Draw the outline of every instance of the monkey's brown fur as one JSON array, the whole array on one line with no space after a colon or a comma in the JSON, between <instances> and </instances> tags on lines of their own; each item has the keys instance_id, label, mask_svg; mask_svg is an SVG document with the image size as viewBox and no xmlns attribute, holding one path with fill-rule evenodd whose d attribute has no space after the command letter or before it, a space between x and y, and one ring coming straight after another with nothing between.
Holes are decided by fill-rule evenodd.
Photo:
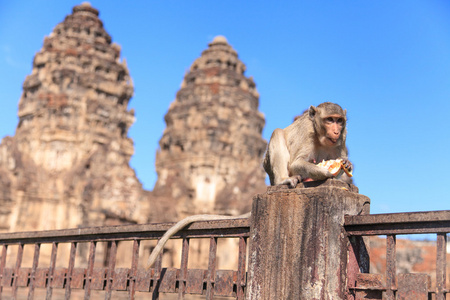
<instances>
[{"instance_id":1,"label":"monkey's brown fur","mask_svg":"<svg viewBox=\"0 0 450 300\"><path fill-rule=\"evenodd\" d=\"M287 184L291 187L295 187L299 181L309 178L313 180L322 180L334 176L327 170L315 165L323 160L342 158L345 162L346 167L352 169L352 165L348 160L348 152L345 144L346 140L346 110L343 110L339 105L329 102L325 102L316 107L312 106L299 117L290 125L284 129L275 129L270 140L263 165L270 178L271 185ZM352 179L343 175L342 180L350 183Z\"/></svg>"}]
</instances>

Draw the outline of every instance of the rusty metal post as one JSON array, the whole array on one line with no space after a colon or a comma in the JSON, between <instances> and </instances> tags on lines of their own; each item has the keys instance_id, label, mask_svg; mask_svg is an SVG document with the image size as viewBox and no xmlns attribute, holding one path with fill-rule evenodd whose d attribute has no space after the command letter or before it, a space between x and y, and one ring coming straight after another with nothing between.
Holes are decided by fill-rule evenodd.
<instances>
[{"instance_id":1,"label":"rusty metal post","mask_svg":"<svg viewBox=\"0 0 450 300\"><path fill-rule=\"evenodd\" d=\"M112 241L111 244L111 248L109 253L108 264L108 268L106 282L106 286L105 290L106 290L105 296L105 300L110 300L112 295L112 285L114 277L116 260L117 248L118 241Z\"/></svg>"},{"instance_id":2,"label":"rusty metal post","mask_svg":"<svg viewBox=\"0 0 450 300\"><path fill-rule=\"evenodd\" d=\"M14 271L13 281L12 288L12 298L15 299L17 298L17 294L18 284L17 284L19 277L19 271L21 267L23 255L24 245L25 244L19 243L18 248L16 263Z\"/></svg>"},{"instance_id":3,"label":"rusty metal post","mask_svg":"<svg viewBox=\"0 0 450 300\"><path fill-rule=\"evenodd\" d=\"M447 233L441 233L437 235L437 246L436 273L436 300L446 300L446 295L445 293L446 289L446 270L447 264L446 260L447 248Z\"/></svg>"},{"instance_id":4,"label":"rusty metal post","mask_svg":"<svg viewBox=\"0 0 450 300\"><path fill-rule=\"evenodd\" d=\"M65 286L65 300L69 300L71 295L71 286L72 278L75 262L77 246L77 242L72 242L71 244L69 260L69 263L66 275Z\"/></svg>"},{"instance_id":5,"label":"rusty metal post","mask_svg":"<svg viewBox=\"0 0 450 300\"><path fill-rule=\"evenodd\" d=\"M246 260L247 242L246 238L241 237L239 240L239 247L238 268L236 286L237 291L236 292L236 299L239 300L244 300L245 295L244 290L245 292L245 286L246 282L245 277L246 273L245 271L246 265L245 267Z\"/></svg>"},{"instance_id":6,"label":"rusty metal post","mask_svg":"<svg viewBox=\"0 0 450 300\"><path fill-rule=\"evenodd\" d=\"M206 295L206 299L209 300L213 299L214 294L215 276L216 272L217 254L217 238L210 238L210 247L209 256L208 271L206 283L207 284Z\"/></svg>"},{"instance_id":7,"label":"rusty metal post","mask_svg":"<svg viewBox=\"0 0 450 300\"><path fill-rule=\"evenodd\" d=\"M5 268L6 262L7 251L8 245L3 245L2 252L2 254L0 264L0 300L2 299L3 285L3 273Z\"/></svg>"},{"instance_id":8,"label":"rusty metal post","mask_svg":"<svg viewBox=\"0 0 450 300\"><path fill-rule=\"evenodd\" d=\"M152 279L152 300L159 300L159 287L161 282L162 264L163 251L159 254L154 266L155 271L154 271Z\"/></svg>"},{"instance_id":9,"label":"rusty metal post","mask_svg":"<svg viewBox=\"0 0 450 300\"><path fill-rule=\"evenodd\" d=\"M253 201L251 222L249 262L247 298L253 300L290 299L346 299L347 289L346 285L348 240L343 227L345 214L356 215L369 212L370 199L357 193L357 188L335 179L320 183L308 183L310 187L299 187L292 189L283 186L269 187L266 194L256 195Z\"/></svg>"},{"instance_id":10,"label":"rusty metal post","mask_svg":"<svg viewBox=\"0 0 450 300\"><path fill-rule=\"evenodd\" d=\"M188 264L189 244L190 240L186 238L184 238L182 242L182 253L180 271L180 277L178 281L178 291L179 289L178 298L180 300L184 300L185 298L186 290L187 278L188 268Z\"/></svg>"},{"instance_id":11,"label":"rusty metal post","mask_svg":"<svg viewBox=\"0 0 450 300\"><path fill-rule=\"evenodd\" d=\"M35 246L33 262L32 269L29 280L29 287L28 300L30 300L34 299L34 295L36 276L36 271L38 267L40 250L40 244L36 242Z\"/></svg>"},{"instance_id":12,"label":"rusty metal post","mask_svg":"<svg viewBox=\"0 0 450 300\"><path fill-rule=\"evenodd\" d=\"M395 295L394 291L396 288L397 283L396 274L396 235L387 235L386 242L386 300L395 300Z\"/></svg>"},{"instance_id":13,"label":"rusty metal post","mask_svg":"<svg viewBox=\"0 0 450 300\"><path fill-rule=\"evenodd\" d=\"M137 273L139 256L139 252L140 240L135 239L133 243L132 261L130 273L130 279L129 298L130 300L134 300L135 298L136 287L137 281Z\"/></svg>"},{"instance_id":14,"label":"rusty metal post","mask_svg":"<svg viewBox=\"0 0 450 300\"><path fill-rule=\"evenodd\" d=\"M84 299L90 299L91 291L92 276L94 267L95 257L96 246L97 242L91 240L90 245L89 255L88 262L88 266L85 280L85 284L84 288L85 290L85 294Z\"/></svg>"},{"instance_id":15,"label":"rusty metal post","mask_svg":"<svg viewBox=\"0 0 450 300\"><path fill-rule=\"evenodd\" d=\"M54 276L56 264L56 260L57 254L58 244L55 242L52 243L52 248L50 264L48 273L47 288L46 300L50 300L52 299L53 287Z\"/></svg>"}]
</instances>

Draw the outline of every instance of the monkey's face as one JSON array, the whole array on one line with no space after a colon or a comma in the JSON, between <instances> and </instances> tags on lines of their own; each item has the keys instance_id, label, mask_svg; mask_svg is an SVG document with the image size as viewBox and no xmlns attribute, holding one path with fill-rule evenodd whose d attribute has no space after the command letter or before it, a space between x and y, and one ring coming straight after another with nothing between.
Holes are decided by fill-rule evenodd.
<instances>
[{"instance_id":1,"label":"monkey's face","mask_svg":"<svg viewBox=\"0 0 450 300\"><path fill-rule=\"evenodd\" d=\"M338 146L340 144L340 140L341 134L345 126L345 118L341 115L337 114L334 114L323 117L321 120L322 126L322 136L319 138L320 142L323 146L330 147Z\"/></svg>"}]
</instances>

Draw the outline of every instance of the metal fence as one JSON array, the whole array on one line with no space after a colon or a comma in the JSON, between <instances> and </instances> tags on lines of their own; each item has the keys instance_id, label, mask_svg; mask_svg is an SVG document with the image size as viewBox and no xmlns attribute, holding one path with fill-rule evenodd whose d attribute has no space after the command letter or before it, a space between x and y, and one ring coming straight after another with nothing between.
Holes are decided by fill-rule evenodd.
<instances>
[{"instance_id":1,"label":"metal fence","mask_svg":"<svg viewBox=\"0 0 450 300\"><path fill-rule=\"evenodd\" d=\"M153 268L146 270L138 264L140 243L149 240L158 240L174 223L114 226L31 232L8 233L0 234L1 257L0 262L0 299L4 288L10 288L12 299L16 298L18 288L27 289L28 299L33 299L36 288L45 289L46 299L52 299L54 288L63 291L65 299L69 299L74 289L84 292L84 299L90 299L92 291L104 291L105 299L111 299L116 291L127 291L129 299L135 299L136 292L148 293L153 299L158 299L160 293L178 294L178 299L184 299L186 294L199 295L209 300L219 296L245 300L245 290L247 282L246 266L247 244L250 232L250 219L229 220L196 222L178 233L173 238L181 239L180 268L162 268L161 255ZM447 235L450 230L450 211L345 216L344 230L352 243L349 249L348 282L348 299L446 299L446 269ZM396 265L396 236L406 234L436 234L436 266L435 283L431 289L429 274L397 274ZM368 266L368 256L361 255L361 247L369 236L386 236L386 274L370 274ZM228 270L216 269L217 242L223 238L236 238L239 242L238 265L236 270ZM189 241L195 238L209 239L208 269L194 269L188 268ZM118 242L127 241L133 244L131 264L128 268L116 268ZM108 242L107 258L103 268L95 267L97 244ZM87 266L82 268L74 266L80 244L89 245ZM56 267L58 248L67 243L70 247L66 267ZM51 246L50 262L48 267L39 267L41 245ZM32 267L22 267L25 245L33 248ZM14 267L8 267L6 263L9 254L8 247L16 247Z\"/></svg>"},{"instance_id":2,"label":"metal fence","mask_svg":"<svg viewBox=\"0 0 450 300\"><path fill-rule=\"evenodd\" d=\"M209 222L196 222L178 233L173 237L182 239L181 265L179 269L161 267L161 254L153 268L146 270L142 266L138 266L139 250L141 241L159 239L174 223L114 226L60 230L0 234L1 257L0 264L0 299L5 287L11 288L11 298L16 299L18 289L28 288L28 299L34 298L36 288L46 289L46 299L52 299L54 289L65 289L65 299L70 299L73 289L84 289L84 299L90 299L92 290L103 290L106 298L110 300L114 291L128 291L128 299L135 299L136 291L150 293L152 299L159 299L159 293L179 294L179 299L184 299L185 294L204 295L208 299L219 296L241 299L245 298L247 241L249 234L249 219L235 219ZM217 241L222 238L237 238L239 242L238 270L216 270ZM189 240L194 238L206 238L210 240L208 269L188 269ZM116 268L117 244L122 241L129 241L133 242L131 266L127 268ZM106 267L94 267L96 248L98 242L108 242L108 246ZM87 268L76 268L77 247L81 243L89 245ZM56 268L58 248L63 244L70 244L70 253L66 267ZM49 267L39 268L40 250L43 244L48 244L52 247ZM34 254L31 268L21 267L25 244L34 246ZM8 268L6 264L8 248L13 246L17 248L14 267Z\"/></svg>"},{"instance_id":3,"label":"metal fence","mask_svg":"<svg viewBox=\"0 0 450 300\"><path fill-rule=\"evenodd\" d=\"M348 277L348 285L351 299L435 299L439 300L445 299L448 292L446 285L446 269L447 235L450 231L450 211L435 211L431 212L404 213L345 216L345 229L349 237L355 242L355 238L367 236L386 235L386 274L373 274L356 271L350 267ZM407 274L397 274L396 267L396 236L408 234L436 234L436 266L429 266L436 269L434 288L431 288L430 274L411 273ZM350 249L351 253L360 246ZM349 253L356 258L359 254Z\"/></svg>"}]
</instances>

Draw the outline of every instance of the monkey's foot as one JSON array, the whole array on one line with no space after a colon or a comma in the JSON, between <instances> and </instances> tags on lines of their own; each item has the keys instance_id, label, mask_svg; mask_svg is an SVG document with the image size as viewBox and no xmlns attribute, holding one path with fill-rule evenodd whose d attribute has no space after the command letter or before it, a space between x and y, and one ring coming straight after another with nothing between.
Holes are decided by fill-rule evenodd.
<instances>
[{"instance_id":1,"label":"monkey's foot","mask_svg":"<svg viewBox=\"0 0 450 300\"><path fill-rule=\"evenodd\" d=\"M297 176L292 176L284 180L279 184L282 185L288 185L289 188L295 188L298 183L301 182L301 176L299 175L295 175Z\"/></svg>"}]
</instances>

